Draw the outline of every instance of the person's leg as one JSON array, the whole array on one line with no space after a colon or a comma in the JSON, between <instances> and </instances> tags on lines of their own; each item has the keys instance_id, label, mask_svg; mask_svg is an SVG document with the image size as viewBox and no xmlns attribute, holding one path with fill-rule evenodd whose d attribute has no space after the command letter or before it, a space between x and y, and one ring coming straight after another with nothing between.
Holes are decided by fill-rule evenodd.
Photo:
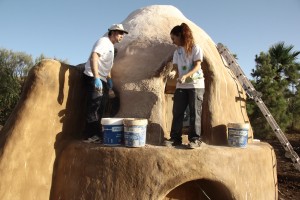
<instances>
[{"instance_id":1,"label":"person's leg","mask_svg":"<svg viewBox=\"0 0 300 200\"><path fill-rule=\"evenodd\" d=\"M188 138L191 143L195 143L197 144L193 144L197 146L201 144L201 123L202 107L204 91L206 90L202 89L190 89L189 92L189 99L190 119L190 129L189 133Z\"/></svg>"},{"instance_id":2,"label":"person's leg","mask_svg":"<svg viewBox=\"0 0 300 200\"><path fill-rule=\"evenodd\" d=\"M100 107L102 99L102 95L95 89L94 82L94 78L86 75L84 75L84 80L85 88L87 92L87 105L86 120L86 124L84 132L85 137L87 138L95 135L99 135L100 129L99 118L98 111Z\"/></svg>"},{"instance_id":3,"label":"person's leg","mask_svg":"<svg viewBox=\"0 0 300 200\"><path fill-rule=\"evenodd\" d=\"M185 89L176 89L174 96L173 111L172 110L173 116L173 117L171 129L171 133L170 135L172 140L176 141L181 143L182 139L182 129L183 123L184 113L186 109L188 102L187 90Z\"/></svg>"},{"instance_id":4,"label":"person's leg","mask_svg":"<svg viewBox=\"0 0 300 200\"><path fill-rule=\"evenodd\" d=\"M98 121L100 126L101 127L101 121L102 118L105 112L107 103L109 98L108 89L107 82L106 84L103 80L102 82L103 86L103 95L101 101L100 106L98 110ZM102 128L101 128L100 129L100 131L98 135L101 139L103 135L102 131Z\"/></svg>"}]
</instances>

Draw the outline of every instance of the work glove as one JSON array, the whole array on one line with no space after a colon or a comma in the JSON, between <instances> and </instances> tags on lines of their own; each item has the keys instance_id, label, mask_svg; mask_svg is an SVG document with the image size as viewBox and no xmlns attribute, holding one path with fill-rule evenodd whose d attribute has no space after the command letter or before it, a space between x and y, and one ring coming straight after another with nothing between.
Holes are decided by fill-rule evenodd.
<instances>
[{"instance_id":1,"label":"work glove","mask_svg":"<svg viewBox=\"0 0 300 200\"><path fill-rule=\"evenodd\" d=\"M102 90L103 86L101 81L100 78L95 78L94 82L96 90L97 89Z\"/></svg>"},{"instance_id":2,"label":"work glove","mask_svg":"<svg viewBox=\"0 0 300 200\"><path fill-rule=\"evenodd\" d=\"M108 88L111 89L113 88L113 82L111 78L108 78L107 81Z\"/></svg>"}]
</instances>

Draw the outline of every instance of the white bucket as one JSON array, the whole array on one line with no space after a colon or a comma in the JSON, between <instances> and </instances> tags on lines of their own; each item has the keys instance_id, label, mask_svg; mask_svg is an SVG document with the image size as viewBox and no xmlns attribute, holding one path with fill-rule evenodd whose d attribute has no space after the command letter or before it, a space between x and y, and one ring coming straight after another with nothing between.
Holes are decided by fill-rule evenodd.
<instances>
[{"instance_id":1,"label":"white bucket","mask_svg":"<svg viewBox=\"0 0 300 200\"><path fill-rule=\"evenodd\" d=\"M250 124L248 123L229 123L228 126L228 145L232 147L237 147L246 148L248 141L248 131L250 127Z\"/></svg>"},{"instance_id":2,"label":"white bucket","mask_svg":"<svg viewBox=\"0 0 300 200\"><path fill-rule=\"evenodd\" d=\"M148 122L147 119L130 118L126 118L123 120L124 130L124 136L125 146L130 147L141 147L145 146L146 140L146 130Z\"/></svg>"},{"instance_id":3,"label":"white bucket","mask_svg":"<svg viewBox=\"0 0 300 200\"><path fill-rule=\"evenodd\" d=\"M101 120L103 136L103 144L109 146L115 146L120 145L122 144L124 140L124 136L123 132L124 128L123 123L123 118L102 118Z\"/></svg>"}]
</instances>

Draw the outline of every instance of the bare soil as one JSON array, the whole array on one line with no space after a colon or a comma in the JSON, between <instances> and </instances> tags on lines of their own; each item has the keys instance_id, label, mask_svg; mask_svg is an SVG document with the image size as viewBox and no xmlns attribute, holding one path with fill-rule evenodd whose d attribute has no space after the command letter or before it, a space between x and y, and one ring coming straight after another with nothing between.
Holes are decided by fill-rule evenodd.
<instances>
[{"instance_id":1,"label":"bare soil","mask_svg":"<svg viewBox=\"0 0 300 200\"><path fill-rule=\"evenodd\" d=\"M274 149L276 155L277 163L278 186L278 199L281 200L296 200L300 199L300 171L297 170L293 165L293 163L291 159L285 157L285 151L284 149L277 138L272 139L264 140L264 142L268 142ZM287 134L286 133L287 140L288 139L292 146L294 150L298 155L299 157L300 153L300 134L298 133L289 134L291 133Z\"/></svg>"}]
</instances>

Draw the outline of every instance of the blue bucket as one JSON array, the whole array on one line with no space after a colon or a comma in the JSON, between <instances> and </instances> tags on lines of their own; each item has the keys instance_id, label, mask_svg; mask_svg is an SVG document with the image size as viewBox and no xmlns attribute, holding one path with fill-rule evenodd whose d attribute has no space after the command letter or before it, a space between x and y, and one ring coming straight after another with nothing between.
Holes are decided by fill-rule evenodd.
<instances>
[{"instance_id":1,"label":"blue bucket","mask_svg":"<svg viewBox=\"0 0 300 200\"><path fill-rule=\"evenodd\" d=\"M229 123L228 126L228 145L232 147L238 147L245 148L247 147L248 139L248 131L250 126L249 124L237 123Z\"/></svg>"},{"instance_id":2,"label":"blue bucket","mask_svg":"<svg viewBox=\"0 0 300 200\"><path fill-rule=\"evenodd\" d=\"M123 118L102 118L101 120L103 136L103 144L109 146L115 146L120 145L123 143L124 139L124 133Z\"/></svg>"},{"instance_id":3,"label":"blue bucket","mask_svg":"<svg viewBox=\"0 0 300 200\"><path fill-rule=\"evenodd\" d=\"M123 120L124 128L124 136L125 146L130 147L141 147L145 146L146 142L146 136L147 126L148 122L147 119L140 119L132 118L128 118Z\"/></svg>"}]
</instances>

